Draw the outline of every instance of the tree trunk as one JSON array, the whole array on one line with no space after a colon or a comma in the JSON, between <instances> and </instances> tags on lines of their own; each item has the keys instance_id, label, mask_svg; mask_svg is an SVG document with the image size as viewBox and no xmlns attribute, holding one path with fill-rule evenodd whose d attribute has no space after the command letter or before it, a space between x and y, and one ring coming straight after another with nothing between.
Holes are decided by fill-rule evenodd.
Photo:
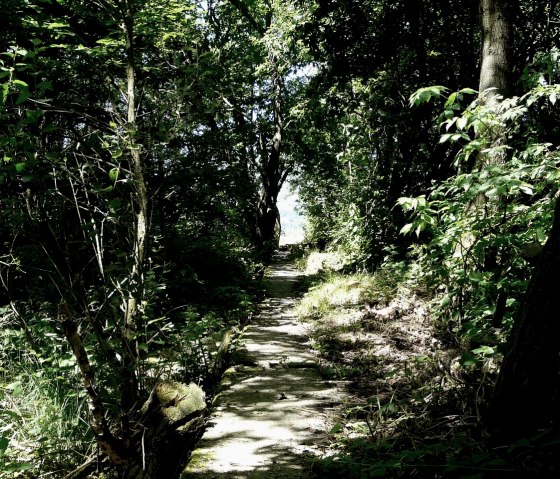
<instances>
[{"instance_id":1,"label":"tree trunk","mask_svg":"<svg viewBox=\"0 0 560 479\"><path fill-rule=\"evenodd\" d=\"M127 62L126 67L127 89L126 97L127 101L126 141L129 152L129 160L131 175L134 181L135 192L133 202L135 213L132 235L132 260L129 274L128 287L128 297L123 298L123 307L125 314L122 336L123 345L121 407L123 435L126 438L130 436L129 416L133 410L138 400L138 380L136 371L138 358L138 351L134 337L138 327L139 306L144 298L144 268L149 230L148 201L148 192L143 159L137 138L136 103L135 99L136 83L134 39L134 14L130 0L126 4L126 11L124 20L125 46Z\"/></svg>"},{"instance_id":2,"label":"tree trunk","mask_svg":"<svg viewBox=\"0 0 560 479\"><path fill-rule=\"evenodd\" d=\"M98 444L102 452L115 464L124 464L128 459L128 451L125 443L120 439L113 435L106 421L104 404L98 393L98 389L95 379L95 374L84 346L76 323L68 305L65 301L61 301L58 307L59 321L64 331L66 337L71 347L81 374L83 386L86 392L89 412L89 422Z\"/></svg>"},{"instance_id":3,"label":"tree trunk","mask_svg":"<svg viewBox=\"0 0 560 479\"><path fill-rule=\"evenodd\" d=\"M513 13L512 0L480 0L481 27L482 31L481 62L479 89L481 96L488 89L493 88L494 90L487 92L484 100L486 104L492 107L499 101L499 95L506 96L510 94L510 86L512 22Z\"/></svg>"},{"instance_id":4,"label":"tree trunk","mask_svg":"<svg viewBox=\"0 0 560 479\"><path fill-rule=\"evenodd\" d=\"M557 200L553 226L516 317L506 353L488 409L484 419L487 429L498 442L509 441L533 435L536 431L560 425L560 322L557 317L560 306L560 202Z\"/></svg>"},{"instance_id":5,"label":"tree trunk","mask_svg":"<svg viewBox=\"0 0 560 479\"><path fill-rule=\"evenodd\" d=\"M282 101L283 79L280 69L278 54L268 45L268 66L270 74L273 130L272 139L262 131L259 131L259 144L261 188L259 203L256 212L256 235L259 258L266 264L270 263L273 254L279 244L281 228L280 223L280 216L277 206L278 195L288 174L286 166L282 160L281 152L284 129L282 110ZM272 25L273 15L272 5L268 4L268 10L265 15L264 26L256 20L245 3L239 0L230 0L231 4L238 10L263 40Z\"/></svg>"},{"instance_id":6,"label":"tree trunk","mask_svg":"<svg viewBox=\"0 0 560 479\"><path fill-rule=\"evenodd\" d=\"M201 435L204 427L204 417L206 410L205 396L201 388L193 383L187 385L171 381L160 381L156 385L149 398L140 411L141 416L137 433L133 440L134 449L131 453L132 457L121 477L128 479L170 479L179 477L181 470Z\"/></svg>"},{"instance_id":7,"label":"tree trunk","mask_svg":"<svg viewBox=\"0 0 560 479\"><path fill-rule=\"evenodd\" d=\"M281 153L283 131L284 129L282 111L282 78L279 71L278 62L273 52L269 52L269 60L272 80L273 112L274 133L269 150L265 138L261 134L260 143L260 151L263 164L261 166L261 178L262 182L261 195L258 211L259 216L257 222L260 247L260 255L265 263L270 263L272 256L279 244L281 229L279 211L277 207L277 198L287 176L287 170L282 160Z\"/></svg>"}]
</instances>

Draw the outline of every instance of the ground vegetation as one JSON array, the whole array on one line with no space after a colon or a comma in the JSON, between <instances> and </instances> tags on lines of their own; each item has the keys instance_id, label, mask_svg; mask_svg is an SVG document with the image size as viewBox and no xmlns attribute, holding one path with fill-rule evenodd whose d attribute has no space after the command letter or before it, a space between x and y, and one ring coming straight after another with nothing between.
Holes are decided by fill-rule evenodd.
<instances>
[{"instance_id":1,"label":"ground vegetation","mask_svg":"<svg viewBox=\"0 0 560 479\"><path fill-rule=\"evenodd\" d=\"M259 282L280 238L279 193L288 180L298 190L301 212L307 216L306 238L300 252L313 247L309 277L302 283L301 316L314 326L313 341L326 376L349 382L356 399L331 431L336 453L317 466L322 473L352 477L512 477L522 471L532 477L555 477L560 396L556 314L558 245L558 126L560 7L556 1L462 0L451 4L437 1L211 0L204 2L177 0L6 0L0 42L0 316L3 333L0 357L0 473L8 477L48 477L90 473L90 468L123 478L175 474L145 443L166 444L166 436L185 442L178 463L198 433L198 417L204 414L199 387L211 394L237 330L253 313L260 294ZM178 401L181 391L192 391L194 402L178 406L185 416L166 416L158 401ZM193 437L180 436L188 423Z\"/></svg>"}]
</instances>

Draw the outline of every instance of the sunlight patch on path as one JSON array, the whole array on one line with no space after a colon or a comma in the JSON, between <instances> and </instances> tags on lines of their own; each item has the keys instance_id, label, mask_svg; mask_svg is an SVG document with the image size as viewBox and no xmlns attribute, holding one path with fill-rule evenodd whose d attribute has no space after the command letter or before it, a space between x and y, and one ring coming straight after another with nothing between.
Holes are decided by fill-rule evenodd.
<instances>
[{"instance_id":1,"label":"sunlight patch on path","mask_svg":"<svg viewBox=\"0 0 560 479\"><path fill-rule=\"evenodd\" d=\"M238 364L227 371L224 382L228 384L218 398L208 427L181 479L307 479L312 477L311 460L323 454L329 415L332 409L343 397L335 383L324 381L318 371L314 355L310 352L304 326L296 320L291 311L294 302L293 289L298 280L298 271L286 264L281 256L271 267L266 278L270 298L261 313L243 333L242 340L244 344L239 355Z\"/></svg>"}]
</instances>

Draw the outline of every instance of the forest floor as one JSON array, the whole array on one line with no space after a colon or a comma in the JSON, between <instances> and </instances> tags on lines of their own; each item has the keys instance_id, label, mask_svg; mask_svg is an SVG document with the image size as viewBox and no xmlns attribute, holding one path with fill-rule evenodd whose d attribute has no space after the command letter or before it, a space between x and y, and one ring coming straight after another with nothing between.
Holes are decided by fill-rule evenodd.
<instances>
[{"instance_id":1,"label":"forest floor","mask_svg":"<svg viewBox=\"0 0 560 479\"><path fill-rule=\"evenodd\" d=\"M280 253L265 277L268 296L259 313L243 332L229 368L223 376L207 428L180 479L339 479L356 479L382 477L394 479L483 479L560 477L541 473L546 470L558 471L550 446L537 455L531 441L526 448L493 449L486 444L479 425L479 407L490 392L495 367L490 358L476 368L462 360L470 357L468 349L446 338L434 325L432 292L415 279L416 272L394 264L385 265L373 275L342 273L337 254L313 253L305 259L305 272L296 269L286 253Z\"/></svg>"},{"instance_id":2,"label":"forest floor","mask_svg":"<svg viewBox=\"0 0 560 479\"><path fill-rule=\"evenodd\" d=\"M332 428L331 413L338 409L345 395L341 384L324 379L320 373L316 355L311 351L307 327L296 319L293 310L302 275L289 261L286 253L281 252L268 270L265 280L268 297L260 313L244 331L230 367L222 378L221 391L215 399L208 427L180 479L256 479L265 478L305 479L313 477L313 461L323 455L328 443L328 431Z\"/></svg>"}]
</instances>

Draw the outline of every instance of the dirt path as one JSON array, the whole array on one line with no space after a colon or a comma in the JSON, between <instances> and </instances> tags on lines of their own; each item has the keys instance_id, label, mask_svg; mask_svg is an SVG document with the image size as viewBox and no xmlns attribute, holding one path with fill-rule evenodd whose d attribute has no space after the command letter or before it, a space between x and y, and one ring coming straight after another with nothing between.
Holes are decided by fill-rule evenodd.
<instances>
[{"instance_id":1,"label":"dirt path","mask_svg":"<svg viewBox=\"0 0 560 479\"><path fill-rule=\"evenodd\" d=\"M242 336L243 344L235 366L224 375L225 390L217 398L209 426L181 477L186 479L308 479L312 477L311 460L319 455L325 442L325 432L328 428L327 419L332 407L342 399L342 393L336 384L323 380L318 372L314 355L310 352L304 326L290 313L294 300L294 287L298 281L299 272L288 264L285 254L279 256L269 270L266 277L269 300L258 317L247 327Z\"/></svg>"}]
</instances>

